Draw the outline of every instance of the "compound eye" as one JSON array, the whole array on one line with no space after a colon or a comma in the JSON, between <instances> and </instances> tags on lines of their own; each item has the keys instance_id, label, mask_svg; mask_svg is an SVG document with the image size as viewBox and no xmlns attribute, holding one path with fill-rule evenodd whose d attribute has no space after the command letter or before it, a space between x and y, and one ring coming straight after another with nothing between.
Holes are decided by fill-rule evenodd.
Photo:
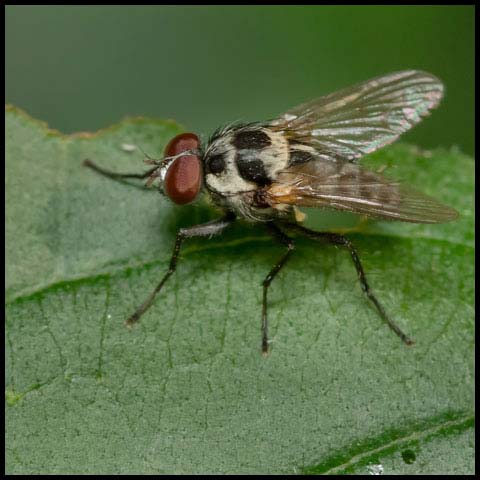
<instances>
[{"instance_id":1,"label":"compound eye","mask_svg":"<svg viewBox=\"0 0 480 480\"><path fill-rule=\"evenodd\" d=\"M183 133L176 136L169 142L165 148L165 156L172 156L177 155L185 151L190 150L198 149L200 145L200 141L197 135L193 133Z\"/></svg>"},{"instance_id":2,"label":"compound eye","mask_svg":"<svg viewBox=\"0 0 480 480\"><path fill-rule=\"evenodd\" d=\"M201 189L202 185L202 164L198 155L194 155L188 154L177 158L170 164L166 173L163 185L166 195L175 203L181 205L187 204L195 200ZM169 143L165 149L165 156L174 156L180 154L185 151L192 150L199 148L200 142L197 136L192 133L183 133L173 138Z\"/></svg>"}]
</instances>

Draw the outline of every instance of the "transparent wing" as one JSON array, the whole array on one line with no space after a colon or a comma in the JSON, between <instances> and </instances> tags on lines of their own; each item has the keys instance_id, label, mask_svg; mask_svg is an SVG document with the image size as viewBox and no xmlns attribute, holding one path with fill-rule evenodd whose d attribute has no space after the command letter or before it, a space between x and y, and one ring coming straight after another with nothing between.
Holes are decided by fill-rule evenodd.
<instances>
[{"instance_id":1,"label":"transparent wing","mask_svg":"<svg viewBox=\"0 0 480 480\"><path fill-rule=\"evenodd\" d=\"M293 108L271 123L272 127L284 131L292 140L310 145L316 149L320 158L334 160L339 158L351 161L376 150L394 141L400 135L416 124L434 108L438 105L443 95L443 86L440 80L428 73L413 70L397 72L375 78L360 84L344 89Z\"/></svg>"},{"instance_id":2,"label":"transparent wing","mask_svg":"<svg viewBox=\"0 0 480 480\"><path fill-rule=\"evenodd\" d=\"M292 167L280 173L277 179L267 190L267 199L272 206L285 204L309 207L322 207L351 212L386 219L417 223L441 223L453 220L458 217L457 211L418 191L394 181L389 180L379 174L364 169L358 165L346 161L340 162L321 162L315 161Z\"/></svg>"}]
</instances>

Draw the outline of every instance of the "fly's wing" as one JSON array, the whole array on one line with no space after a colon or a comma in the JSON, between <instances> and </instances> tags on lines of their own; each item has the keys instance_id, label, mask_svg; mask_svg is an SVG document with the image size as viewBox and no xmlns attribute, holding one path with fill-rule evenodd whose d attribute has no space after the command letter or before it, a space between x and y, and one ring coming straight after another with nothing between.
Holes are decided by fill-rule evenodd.
<instances>
[{"instance_id":1,"label":"fly's wing","mask_svg":"<svg viewBox=\"0 0 480 480\"><path fill-rule=\"evenodd\" d=\"M390 143L417 123L438 105L443 95L443 84L435 77L422 71L403 71L382 76L298 106L271 123L271 128L283 132L289 140L290 150L289 162L286 168L277 173L275 180L266 191L267 200L273 206L290 205L313 207L327 207L387 219L418 223L440 223L455 219L459 215L456 211L417 191L362 168L353 161Z\"/></svg>"},{"instance_id":2,"label":"fly's wing","mask_svg":"<svg viewBox=\"0 0 480 480\"><path fill-rule=\"evenodd\" d=\"M316 149L318 157L325 160L333 160L340 159L353 161L394 141L400 135L416 124L434 108L438 105L443 95L443 86L439 79L428 73L417 71L400 71L373 79L308 102L290 110L281 117L271 123L272 127L284 132L292 140L310 145Z\"/></svg>"},{"instance_id":3,"label":"fly's wing","mask_svg":"<svg viewBox=\"0 0 480 480\"><path fill-rule=\"evenodd\" d=\"M312 161L291 167L279 173L277 178L266 191L267 200L271 206L292 205L311 207L326 207L386 219L417 223L440 223L454 220L458 215L457 211L442 204L430 197L397 182L389 180L379 174L367 170L348 161L339 162Z\"/></svg>"}]
</instances>

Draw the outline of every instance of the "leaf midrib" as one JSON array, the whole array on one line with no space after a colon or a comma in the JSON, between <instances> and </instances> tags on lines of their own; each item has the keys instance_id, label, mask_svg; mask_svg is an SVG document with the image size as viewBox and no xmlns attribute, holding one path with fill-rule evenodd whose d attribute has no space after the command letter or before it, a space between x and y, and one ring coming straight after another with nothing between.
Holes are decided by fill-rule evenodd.
<instances>
[{"instance_id":1,"label":"leaf midrib","mask_svg":"<svg viewBox=\"0 0 480 480\"><path fill-rule=\"evenodd\" d=\"M318 465L303 468L304 473L328 475L345 473L346 470L373 456L384 454L392 448L398 450L401 446L413 441L426 440L431 437L441 434L443 430L447 430L453 428L464 430L473 427L475 417L469 414L460 416L452 420L433 422L427 427L419 429L412 428L411 431L387 443L380 445L375 448L369 449L354 455L341 463L333 466L323 471L322 466L326 464L323 462ZM445 436L451 434L451 432L445 432ZM424 421L428 422L428 418Z\"/></svg>"}]
</instances>

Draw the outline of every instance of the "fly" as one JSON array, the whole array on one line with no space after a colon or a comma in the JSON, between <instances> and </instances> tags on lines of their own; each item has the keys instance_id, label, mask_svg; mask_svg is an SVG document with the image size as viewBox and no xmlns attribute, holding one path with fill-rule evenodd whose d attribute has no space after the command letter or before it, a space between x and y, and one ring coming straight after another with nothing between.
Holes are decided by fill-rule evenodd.
<instances>
[{"instance_id":1,"label":"fly","mask_svg":"<svg viewBox=\"0 0 480 480\"><path fill-rule=\"evenodd\" d=\"M201 192L205 192L224 214L221 218L203 224L181 229L177 233L169 268L155 289L126 321L127 326L135 324L150 306L170 276L174 273L183 241L188 238L220 234L237 218L262 224L287 249L264 279L261 322L263 355L269 350L267 311L267 298L269 286L296 248L290 232L343 247L350 253L363 291L382 319L408 345L415 343L390 317L371 290L356 249L348 238L338 233L312 231L301 225L304 216L298 207L315 207L346 211L381 219L417 223L439 223L451 221L458 217L457 211L407 186L364 168L358 164L360 158L394 141L437 107L443 96L443 86L440 80L428 73L411 70L384 75L297 106L274 120L247 124L233 124L218 129L203 146L195 133L184 133L176 136L167 144L162 161L149 159L152 168L141 174L119 174L100 168L87 159L85 165L110 178L142 178L148 187L157 182L159 190L173 202L180 205L190 204L199 198Z\"/></svg>"}]
</instances>

